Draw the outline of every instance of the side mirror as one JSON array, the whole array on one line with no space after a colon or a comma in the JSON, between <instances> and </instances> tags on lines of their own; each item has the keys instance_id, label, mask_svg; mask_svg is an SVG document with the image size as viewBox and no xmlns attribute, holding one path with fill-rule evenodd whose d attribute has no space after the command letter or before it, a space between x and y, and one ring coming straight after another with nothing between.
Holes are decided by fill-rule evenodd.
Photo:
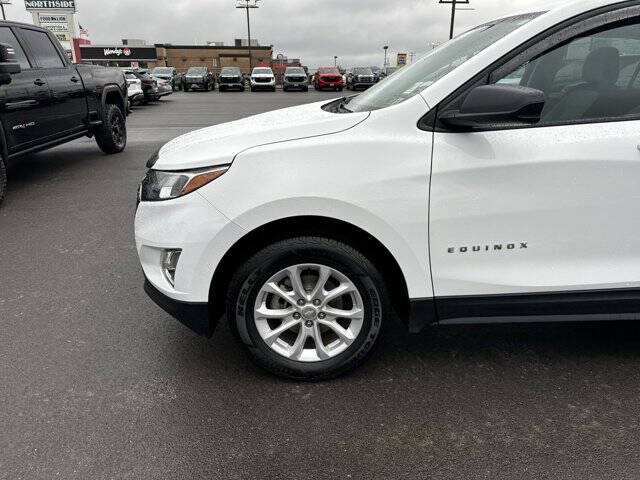
<instances>
[{"instance_id":1,"label":"side mirror","mask_svg":"<svg viewBox=\"0 0 640 480\"><path fill-rule=\"evenodd\" d=\"M15 62L15 52L14 48L10 45L5 43L0 43L0 74L15 74L21 72L21 67L19 63Z\"/></svg>"},{"instance_id":2,"label":"side mirror","mask_svg":"<svg viewBox=\"0 0 640 480\"><path fill-rule=\"evenodd\" d=\"M464 100L459 110L446 111L440 116L440 120L447 125L459 129L469 129L487 127L499 125L513 125L534 124L540 121L545 102L545 93L539 90L521 86L494 84L477 87L470 92Z\"/></svg>"}]
</instances>

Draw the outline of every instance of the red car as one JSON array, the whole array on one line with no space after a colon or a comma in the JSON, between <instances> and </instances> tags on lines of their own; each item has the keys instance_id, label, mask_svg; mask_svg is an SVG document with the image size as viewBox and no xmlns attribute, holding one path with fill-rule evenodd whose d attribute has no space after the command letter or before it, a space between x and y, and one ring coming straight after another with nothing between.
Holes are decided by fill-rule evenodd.
<instances>
[{"instance_id":1,"label":"red car","mask_svg":"<svg viewBox=\"0 0 640 480\"><path fill-rule=\"evenodd\" d=\"M345 87L344 80L342 75L337 67L320 67L317 71L314 77L314 88L317 90L321 90L326 88L330 88L341 92Z\"/></svg>"}]
</instances>

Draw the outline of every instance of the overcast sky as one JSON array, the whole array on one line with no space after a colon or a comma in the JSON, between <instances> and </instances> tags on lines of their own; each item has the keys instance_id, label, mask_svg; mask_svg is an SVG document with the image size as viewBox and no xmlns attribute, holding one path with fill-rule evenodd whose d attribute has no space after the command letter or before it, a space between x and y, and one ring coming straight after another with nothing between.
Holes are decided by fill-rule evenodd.
<instances>
[{"instance_id":1,"label":"overcast sky","mask_svg":"<svg viewBox=\"0 0 640 480\"><path fill-rule=\"evenodd\" d=\"M265 45L274 44L274 54L283 53L291 58L299 58L312 69L320 65L333 64L333 56L338 55L340 64L346 67L361 65L381 65L383 61L383 45L388 45L395 65L395 55L399 52L425 53L429 48L430 42L442 42L448 38L450 7L438 4L438 0L262 0L260 9L251 11L252 36ZM122 38L141 38L149 43L204 44L208 41L222 41L231 45L234 38L246 38L246 19L244 10L235 10L235 0L77 0L79 22L88 30L93 44L119 44ZM471 0L472 11L457 12L456 32L460 32L485 21L501 16L561 4L567 0ZM23 0L13 0L13 5L6 7L8 19L31 22L31 16L25 11Z\"/></svg>"}]
</instances>

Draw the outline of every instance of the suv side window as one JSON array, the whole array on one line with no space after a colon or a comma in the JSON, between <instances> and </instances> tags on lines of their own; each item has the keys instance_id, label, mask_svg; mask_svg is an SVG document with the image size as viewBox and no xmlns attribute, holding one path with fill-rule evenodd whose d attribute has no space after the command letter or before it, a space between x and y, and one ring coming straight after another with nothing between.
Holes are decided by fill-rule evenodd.
<instances>
[{"instance_id":1,"label":"suv side window","mask_svg":"<svg viewBox=\"0 0 640 480\"><path fill-rule=\"evenodd\" d=\"M0 43L10 44L14 48L15 61L20 64L22 69L30 69L31 66L25 53L11 29L8 27L0 27Z\"/></svg>"},{"instance_id":2,"label":"suv side window","mask_svg":"<svg viewBox=\"0 0 640 480\"><path fill-rule=\"evenodd\" d=\"M25 28L21 29L21 33L28 43L38 67L45 68L63 68L66 66L61 57L58 50L51 40L47 33L30 29Z\"/></svg>"},{"instance_id":3,"label":"suv side window","mask_svg":"<svg viewBox=\"0 0 640 480\"><path fill-rule=\"evenodd\" d=\"M636 17L602 27L580 35L520 64L506 74L502 71L497 78L492 74L490 83L508 83L537 89L545 92L546 102L539 125L592 122L597 121L626 120L632 117L640 117L640 19Z\"/></svg>"}]
</instances>

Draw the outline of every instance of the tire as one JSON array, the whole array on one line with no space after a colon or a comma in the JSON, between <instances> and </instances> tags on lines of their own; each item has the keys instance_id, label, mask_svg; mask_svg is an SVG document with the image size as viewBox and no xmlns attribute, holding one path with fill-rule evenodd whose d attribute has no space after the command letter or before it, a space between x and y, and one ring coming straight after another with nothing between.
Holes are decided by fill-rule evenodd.
<instances>
[{"instance_id":1,"label":"tire","mask_svg":"<svg viewBox=\"0 0 640 480\"><path fill-rule=\"evenodd\" d=\"M341 87L337 89L339 90L337 91L342 92L343 91L343 87Z\"/></svg>"},{"instance_id":2,"label":"tire","mask_svg":"<svg viewBox=\"0 0 640 480\"><path fill-rule=\"evenodd\" d=\"M96 141L99 147L104 153L111 154L121 153L125 148L127 140L126 121L122 111L115 104L107 104L104 106L103 123L95 132Z\"/></svg>"},{"instance_id":3,"label":"tire","mask_svg":"<svg viewBox=\"0 0 640 480\"><path fill-rule=\"evenodd\" d=\"M272 92L276 92L277 91L276 87L273 87L272 90Z\"/></svg>"},{"instance_id":4,"label":"tire","mask_svg":"<svg viewBox=\"0 0 640 480\"><path fill-rule=\"evenodd\" d=\"M299 237L275 243L256 254L237 270L231 281L227 296L227 317L233 330L247 349L250 358L259 366L276 375L298 380L313 381L328 379L344 374L360 365L371 351L380 333L383 315L390 311L389 305L381 277L371 262L358 251L338 241L317 237ZM307 303L305 307L282 300L278 302L279 296L262 289L276 275L290 275L284 270L294 266L305 273L305 281L309 281L307 292L318 287L318 275L312 276L322 268L331 272L321 287L332 286L329 294L339 285L349 283L355 290L337 296L326 305ZM276 302L275 308L296 310L280 320L255 320L256 303L258 298L266 310L268 302ZM347 320L339 316L333 321L322 311L326 309L337 308L351 312L355 319ZM281 327L285 321L295 323L291 328L278 334L270 347L263 338ZM308 335L320 335L320 346ZM290 351L291 359L282 351ZM338 325L341 329L343 336L338 335ZM328 298L322 292L318 298Z\"/></svg>"},{"instance_id":5,"label":"tire","mask_svg":"<svg viewBox=\"0 0 640 480\"><path fill-rule=\"evenodd\" d=\"M240 91L243 92L245 92L245 87L241 87Z\"/></svg>"},{"instance_id":6,"label":"tire","mask_svg":"<svg viewBox=\"0 0 640 480\"><path fill-rule=\"evenodd\" d=\"M304 87L303 90L304 92L308 92L309 90L309 88L308 87Z\"/></svg>"},{"instance_id":7,"label":"tire","mask_svg":"<svg viewBox=\"0 0 640 480\"><path fill-rule=\"evenodd\" d=\"M1 206L6 194L7 180L7 176L6 167L4 162L2 158L0 158L0 206Z\"/></svg>"},{"instance_id":8,"label":"tire","mask_svg":"<svg viewBox=\"0 0 640 480\"><path fill-rule=\"evenodd\" d=\"M253 87L251 87L251 92L255 92L257 90Z\"/></svg>"}]
</instances>

